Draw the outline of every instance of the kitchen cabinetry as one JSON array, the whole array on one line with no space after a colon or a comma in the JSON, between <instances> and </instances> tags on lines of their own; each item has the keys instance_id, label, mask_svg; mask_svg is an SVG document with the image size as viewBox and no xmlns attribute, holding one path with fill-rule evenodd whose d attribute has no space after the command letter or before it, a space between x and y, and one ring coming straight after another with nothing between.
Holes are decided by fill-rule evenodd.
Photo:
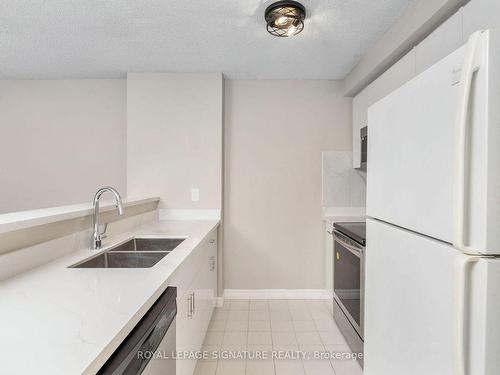
<instances>
[{"instance_id":1,"label":"kitchen cabinetry","mask_svg":"<svg viewBox=\"0 0 500 375\"><path fill-rule=\"evenodd\" d=\"M499 28L500 1L496 0L473 0L464 6L463 11L463 36L465 41L472 33L478 30L482 30L492 28Z\"/></svg>"},{"instance_id":2,"label":"kitchen cabinetry","mask_svg":"<svg viewBox=\"0 0 500 375\"><path fill-rule=\"evenodd\" d=\"M499 24L498 19L498 15L500 12L500 2L497 0L473 0L468 3L434 31L416 47L416 68L417 74L422 72L464 44L472 33L478 30L483 30L493 28L498 28Z\"/></svg>"},{"instance_id":3,"label":"kitchen cabinetry","mask_svg":"<svg viewBox=\"0 0 500 375\"><path fill-rule=\"evenodd\" d=\"M192 309L191 313L195 331L194 344L198 351L201 349L212 315L215 304L217 282L216 261L216 249L217 247L215 238L209 238L207 245L207 251L203 260L202 266L192 286Z\"/></svg>"},{"instance_id":4,"label":"kitchen cabinetry","mask_svg":"<svg viewBox=\"0 0 500 375\"><path fill-rule=\"evenodd\" d=\"M353 168L360 168L361 143L360 134L360 128L368 125L368 107L382 98L414 77L416 72L415 65L415 49L413 49L377 79L356 96L353 101Z\"/></svg>"},{"instance_id":5,"label":"kitchen cabinetry","mask_svg":"<svg viewBox=\"0 0 500 375\"><path fill-rule=\"evenodd\" d=\"M418 75L460 47L464 42L462 32L462 9L461 9L452 16L420 43L416 47L416 72Z\"/></svg>"},{"instance_id":6,"label":"kitchen cabinetry","mask_svg":"<svg viewBox=\"0 0 500 375\"><path fill-rule=\"evenodd\" d=\"M188 259L179 267L170 284L178 287L178 297L177 302L178 306L176 336L176 350L185 356L201 350L204 338L208 328L216 301L217 283L217 230L215 229L197 246ZM185 358L176 360L176 375L192 375L196 365L196 358Z\"/></svg>"},{"instance_id":7,"label":"kitchen cabinetry","mask_svg":"<svg viewBox=\"0 0 500 375\"><path fill-rule=\"evenodd\" d=\"M324 221L324 232L325 254L325 286L328 291L332 296L333 292L333 288L332 284L333 276L333 267L332 269L333 261L333 244L332 227L332 223L328 221Z\"/></svg>"}]
</instances>

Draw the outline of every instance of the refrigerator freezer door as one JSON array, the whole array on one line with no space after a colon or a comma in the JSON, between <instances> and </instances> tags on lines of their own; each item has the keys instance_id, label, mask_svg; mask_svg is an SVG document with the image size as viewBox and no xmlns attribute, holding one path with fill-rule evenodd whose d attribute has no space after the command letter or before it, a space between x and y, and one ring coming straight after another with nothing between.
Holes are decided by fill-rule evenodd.
<instances>
[{"instance_id":1,"label":"refrigerator freezer door","mask_svg":"<svg viewBox=\"0 0 500 375\"><path fill-rule=\"evenodd\" d=\"M367 191L367 215L451 243L456 243L457 231L454 226L458 206L457 187L465 185L465 202L464 238L466 246L484 254L500 254L500 248L500 209L500 106L493 103L500 103L500 75L493 66L498 65L500 60L499 34L488 31L481 34L479 53L480 66L473 76L467 119L466 146L463 151L457 145L457 119L463 111L459 111L459 98L464 97L463 77L461 71L469 46L462 47L371 107L368 116L369 141L368 148L369 161ZM457 176L455 165L461 156L466 160L465 184Z\"/></svg>"},{"instance_id":2,"label":"refrigerator freezer door","mask_svg":"<svg viewBox=\"0 0 500 375\"><path fill-rule=\"evenodd\" d=\"M368 218L367 228L365 307L365 356L364 369L366 375L457 375L457 364L461 360L456 350L457 330L457 265L467 256L447 244ZM466 296L466 351L465 362L468 367L467 375L494 375L500 366L500 327L497 323L500 312L500 260L482 258L478 262L472 263L468 273L469 291Z\"/></svg>"},{"instance_id":3,"label":"refrigerator freezer door","mask_svg":"<svg viewBox=\"0 0 500 375\"><path fill-rule=\"evenodd\" d=\"M453 177L454 121L460 85L453 80L458 79L466 48L461 48L376 104L369 108L368 120L369 138L368 152L370 164L367 173L367 215L452 243L453 234Z\"/></svg>"}]
</instances>

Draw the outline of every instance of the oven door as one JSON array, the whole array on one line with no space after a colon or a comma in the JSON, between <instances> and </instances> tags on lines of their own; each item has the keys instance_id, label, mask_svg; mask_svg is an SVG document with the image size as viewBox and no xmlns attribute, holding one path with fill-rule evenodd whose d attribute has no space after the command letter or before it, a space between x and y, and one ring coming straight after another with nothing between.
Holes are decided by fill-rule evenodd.
<instances>
[{"instance_id":1,"label":"oven door","mask_svg":"<svg viewBox=\"0 0 500 375\"><path fill-rule=\"evenodd\" d=\"M363 339L364 299L364 247L338 231L334 230L333 233L334 238L333 275L333 294L334 298L361 339Z\"/></svg>"}]
</instances>

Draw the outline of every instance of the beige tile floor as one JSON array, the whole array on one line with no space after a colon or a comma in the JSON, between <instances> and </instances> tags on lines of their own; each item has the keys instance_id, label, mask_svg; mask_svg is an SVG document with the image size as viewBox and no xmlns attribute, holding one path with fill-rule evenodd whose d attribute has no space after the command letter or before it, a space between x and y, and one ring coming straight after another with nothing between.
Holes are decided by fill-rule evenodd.
<instances>
[{"instance_id":1,"label":"beige tile floor","mask_svg":"<svg viewBox=\"0 0 500 375\"><path fill-rule=\"evenodd\" d=\"M265 353L269 358L219 359L199 360L194 375L361 375L362 371L356 360L350 359L314 358L314 353L351 353L350 349L332 317L331 308L331 301L303 300L233 300L225 302L223 307L216 309L206 336L203 350L213 353L245 351L249 353ZM283 353L307 352L307 358L272 358L273 351Z\"/></svg>"}]
</instances>

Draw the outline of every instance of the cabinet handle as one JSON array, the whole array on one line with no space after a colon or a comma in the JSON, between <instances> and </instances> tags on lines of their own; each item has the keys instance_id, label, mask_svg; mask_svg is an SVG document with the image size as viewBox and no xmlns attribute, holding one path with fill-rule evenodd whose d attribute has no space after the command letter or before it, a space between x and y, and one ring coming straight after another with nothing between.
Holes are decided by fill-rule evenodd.
<instances>
[{"instance_id":1,"label":"cabinet handle","mask_svg":"<svg viewBox=\"0 0 500 375\"><path fill-rule=\"evenodd\" d=\"M191 292L189 297L188 298L188 318L193 318L193 316L195 312L195 293L193 292Z\"/></svg>"},{"instance_id":2,"label":"cabinet handle","mask_svg":"<svg viewBox=\"0 0 500 375\"><path fill-rule=\"evenodd\" d=\"M192 296L192 315L196 314L195 313L195 294L193 291Z\"/></svg>"},{"instance_id":3,"label":"cabinet handle","mask_svg":"<svg viewBox=\"0 0 500 375\"><path fill-rule=\"evenodd\" d=\"M192 318L193 316L193 310L192 305L193 307L192 300L193 295L191 293L187 300L188 304L188 311L187 316L188 318Z\"/></svg>"}]
</instances>

